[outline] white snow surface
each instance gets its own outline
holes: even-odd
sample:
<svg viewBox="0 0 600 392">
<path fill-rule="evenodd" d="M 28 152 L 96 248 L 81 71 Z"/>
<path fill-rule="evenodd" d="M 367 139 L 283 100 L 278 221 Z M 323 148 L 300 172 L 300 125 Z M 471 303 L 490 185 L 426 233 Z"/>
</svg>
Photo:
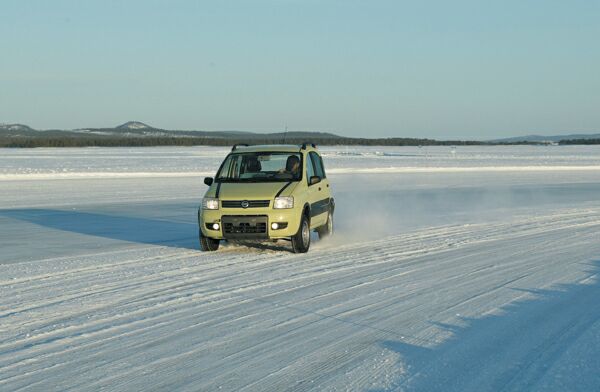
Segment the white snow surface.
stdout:
<svg viewBox="0 0 600 392">
<path fill-rule="evenodd" d="M 352 172 L 357 169 L 372 172 L 466 171 L 525 170 L 531 171 L 580 170 L 600 170 L 600 154 L 597 146 L 512 146 L 496 147 L 492 146 L 452 147 L 443 146 L 413 147 L 384 147 L 336 146 L 320 148 L 330 172 Z M 148 173 L 159 174 L 186 173 L 190 175 L 213 174 L 230 149 L 218 147 L 164 147 L 158 148 L 39 148 L 34 150 L 24 149 L 0 149 L 0 179 L 14 178 L 27 179 L 13 176 L 34 174 L 46 176 L 35 178 L 59 178 L 66 175 L 81 176 L 102 174 L 108 177 L 121 175 L 125 173 L 132 175 Z"/>
<path fill-rule="evenodd" d="M 600 391 L 600 199 L 600 147 L 481 147 L 365 148 L 345 146 L 322 148 L 336 203 L 336 236 L 326 241 L 315 240 L 308 255 L 291 254 L 287 243 L 227 244 L 212 254 L 198 251 L 196 210 L 205 188 L 201 175 L 213 175 L 228 148 L 40 149 L 0 150 L 0 390 L 51 391 L 79 390 L 294 391 Z"/>
</svg>

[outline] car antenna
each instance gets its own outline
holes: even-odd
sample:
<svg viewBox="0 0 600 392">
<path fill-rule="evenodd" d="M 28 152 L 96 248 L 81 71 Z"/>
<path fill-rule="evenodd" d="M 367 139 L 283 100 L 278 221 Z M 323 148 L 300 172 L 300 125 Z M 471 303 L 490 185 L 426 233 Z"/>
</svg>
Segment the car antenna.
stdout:
<svg viewBox="0 0 600 392">
<path fill-rule="evenodd" d="M 284 132 L 283 137 L 282 144 L 285 144 L 286 137 L 288 130 L 287 124 L 286 123 Z"/>
</svg>

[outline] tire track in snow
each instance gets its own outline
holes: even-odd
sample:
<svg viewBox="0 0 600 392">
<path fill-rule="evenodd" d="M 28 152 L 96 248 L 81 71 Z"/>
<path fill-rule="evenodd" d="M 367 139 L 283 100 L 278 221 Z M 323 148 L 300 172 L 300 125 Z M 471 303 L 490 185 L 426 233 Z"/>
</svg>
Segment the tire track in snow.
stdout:
<svg viewBox="0 0 600 392">
<path fill-rule="evenodd" d="M 276 340 L 281 348 L 291 336 L 295 348 L 302 352 L 302 335 L 319 334 L 323 320 L 334 325 L 344 324 L 372 339 L 380 339 L 385 332 L 343 320 L 344 316 L 370 309 L 373 314 L 385 313 L 400 297 L 390 300 L 379 308 L 378 295 L 394 289 L 393 282 L 440 268 L 440 263 L 425 260 L 436 255 L 451 254 L 465 248 L 476 248 L 472 256 L 478 253 L 489 255 L 491 250 L 477 250 L 488 243 L 526 238 L 525 243 L 533 237 L 561 231 L 589 229 L 598 225 L 598 212 L 587 211 L 512 222 L 502 225 L 476 225 L 426 230 L 408 235 L 396 236 L 375 243 L 381 252 L 373 251 L 373 243 L 322 249 L 319 254 L 310 255 L 303 265 L 298 265 L 296 255 L 248 253 L 237 256 L 235 249 L 225 254 L 233 257 L 234 263 L 220 264 L 222 255 L 216 254 L 185 270 L 161 269 L 143 271 L 136 284 L 145 290 L 125 300 L 119 298 L 133 284 L 130 276 L 113 274 L 112 280 L 105 276 L 104 285 L 112 285 L 112 290 L 93 288 L 107 297 L 103 309 L 108 313 L 92 323 L 82 323 L 49 332 L 64 336 L 55 342 L 45 357 L 33 338 L 20 339 L 8 345 L 0 343 L 1 372 L 13 371 L 12 376 L 0 379 L 0 385 L 55 372 L 73 362 L 66 360 L 63 365 L 57 365 L 59 357 L 80 358 L 87 351 L 101 346 L 110 351 L 96 351 L 93 355 L 101 357 L 109 352 L 120 351 L 107 366 L 126 359 L 128 350 L 134 351 L 145 344 L 135 338 L 141 334 L 150 337 L 158 331 L 175 331 L 177 324 L 189 325 L 182 333 L 168 334 L 163 340 L 167 344 L 170 340 L 179 341 L 195 331 L 197 317 L 185 313 L 204 312 L 212 307 L 214 312 L 222 312 L 222 318 L 198 326 L 211 330 L 219 325 L 233 328 L 241 321 L 252 321 L 248 328 L 268 327 L 258 343 L 241 350 L 237 347 L 227 358 L 242 365 L 249 354 L 256 351 L 272 362 L 278 354 L 268 343 Z M 288 298 L 296 306 L 276 306 L 286 311 L 284 321 L 273 325 L 266 324 L 260 313 L 278 301 L 277 297 Z M 62 289 L 93 281 L 98 271 L 88 270 L 75 272 L 56 278 Z M 212 337 L 222 342 L 220 347 L 210 340 L 199 340 L 187 354 L 187 358 L 194 358 L 209 347 L 215 350 L 221 349 L 227 337 L 236 332 L 227 330 Z M 336 331 L 320 335 L 327 344 L 312 348 L 306 355 L 324 350 L 332 356 L 336 351 Z M 35 279 L 28 280 L 27 292 L 32 295 L 44 293 L 53 288 L 41 274 L 38 286 Z M 351 363 L 371 349 L 365 348 L 340 357 L 338 363 Z M 133 261 L 116 268 L 127 270 L 147 267 L 146 260 Z M 296 362 L 282 363 L 281 372 L 291 365 L 298 372 L 309 371 L 310 366 L 300 367 Z M 365 294 L 364 305 L 353 305 L 352 292 Z M 206 272 L 199 280 L 181 284 L 181 279 Z M 174 258 L 175 252 L 154 260 L 153 264 L 160 264 Z M 297 313 L 313 319 L 308 325 L 305 320 L 293 320 L 289 317 Z M 132 339 L 133 345 L 112 347 L 121 339 Z M 37 362 L 40 368 L 22 374 L 23 368 Z M 451 279 L 439 280 L 438 288 L 451 287 Z M 64 314 L 63 323 L 76 318 L 77 312 Z M 369 287 L 385 281 L 386 273 L 391 283 L 379 288 Z M 451 305 L 451 310 L 477 298 L 469 297 L 464 301 Z M 32 354 L 20 361 L 13 355 L 17 352 Z M 216 373 L 222 362 L 203 368 Z M 93 324 L 104 322 L 109 328 L 94 330 Z M 340 288 L 327 293 L 325 288 L 340 283 Z M 469 274 L 450 277 L 455 280 L 468 279 Z M 308 312 L 312 306 L 320 306 L 319 313 Z M 164 358 L 181 359 L 182 352 Z M 199 294 L 199 305 L 189 294 Z M 203 295 L 199 290 L 204 285 L 210 288 Z M 10 358 L 6 358 L 7 349 L 15 349 Z M 304 292 L 304 298 L 295 298 L 296 292 Z M 44 359 L 56 365 L 43 367 Z M 316 367 L 311 371 L 326 370 L 330 367 Z M 445 271 L 449 271 L 457 259 L 452 260 Z M 344 292 L 351 299 L 343 302 Z M 344 312 L 338 308 L 343 305 L 349 308 Z M 281 328 L 280 333 L 274 333 L 272 328 Z M 484 273 L 487 269 L 483 267 L 477 272 Z M 38 309 L 45 309 L 42 300 Z M 102 379 L 97 379 L 97 385 L 102 385 Z M 198 257 L 186 255 L 181 259 Z M 115 324 L 119 316 L 123 322 Z M 262 303 L 249 306 L 258 300 Z M 268 310 L 274 320 L 273 310 Z M 112 271 L 109 265 L 104 271 Z M 24 318 L 29 311 L 23 310 Z M 49 300 L 45 306 L 51 308 Z"/>
</svg>

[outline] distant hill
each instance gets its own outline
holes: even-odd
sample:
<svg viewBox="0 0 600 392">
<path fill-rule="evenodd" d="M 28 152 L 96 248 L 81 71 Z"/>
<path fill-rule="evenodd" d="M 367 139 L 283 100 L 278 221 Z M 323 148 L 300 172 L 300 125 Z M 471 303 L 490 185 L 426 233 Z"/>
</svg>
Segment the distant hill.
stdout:
<svg viewBox="0 0 600 392">
<path fill-rule="evenodd" d="M 534 135 L 530 135 L 515 137 L 492 140 L 489 142 L 496 143 L 516 143 L 531 142 L 535 143 L 552 142 L 559 142 L 563 140 L 577 140 L 596 139 L 600 139 L 600 134 L 569 134 L 567 135 L 556 135 L 552 136 Z"/>
<path fill-rule="evenodd" d="M 535 135 L 487 141 L 441 140 L 394 137 L 390 138 L 352 138 L 321 131 L 303 132 L 292 131 L 288 132 L 258 133 L 234 130 L 222 131 L 182 130 L 169 130 L 157 128 L 139 121 L 130 121 L 112 128 L 84 128 L 69 130 L 36 130 L 24 124 L 0 124 L 0 147 L 44 147 L 127 146 L 192 146 L 197 145 L 230 146 L 236 143 L 261 144 L 298 144 L 309 141 L 322 145 L 417 146 L 444 145 L 452 146 L 465 145 L 524 144 L 535 144 L 551 142 L 558 142 L 562 144 L 600 144 L 600 135 L 576 135 L 543 136 Z"/>
<path fill-rule="evenodd" d="M 33 129 L 26 125 L 20 124 L 10 124 L 0 123 L 0 132 L 26 132 L 33 131 Z"/>
<path fill-rule="evenodd" d="M 137 121 L 130 121 L 115 127 L 115 129 L 123 129 L 130 130 L 137 129 L 135 130 L 142 129 L 155 129 L 155 128 L 141 122 Z"/>
<path fill-rule="evenodd" d="M 313 141 L 317 142 L 346 139 L 335 134 L 322 132 L 295 132 L 257 133 L 233 130 L 227 131 L 179 130 L 169 130 L 157 128 L 139 121 L 130 121 L 112 128 L 82 128 L 70 130 L 36 130 L 26 125 L 20 124 L 0 124 L 0 146 L 24 147 L 47 146 L 113 146 L 123 145 L 127 146 L 150 145 L 230 145 L 236 143 L 274 143 L 304 141 Z"/>
<path fill-rule="evenodd" d="M 70 130 L 36 130 L 26 125 L 20 124 L 0 124 L 0 135 L 7 137 L 16 137 L 20 136 L 35 137 L 63 136 L 74 137 L 104 136 L 127 137 L 173 137 L 177 138 L 184 137 L 227 138 L 260 139 L 271 138 L 279 140 L 283 140 L 283 138 L 314 138 L 318 139 L 329 138 L 342 138 L 339 136 L 331 133 L 317 132 L 289 132 L 285 133 L 281 132 L 263 134 L 244 131 L 213 131 L 191 130 L 167 130 L 154 127 L 138 121 L 130 121 L 112 128 L 82 128 Z"/>
</svg>

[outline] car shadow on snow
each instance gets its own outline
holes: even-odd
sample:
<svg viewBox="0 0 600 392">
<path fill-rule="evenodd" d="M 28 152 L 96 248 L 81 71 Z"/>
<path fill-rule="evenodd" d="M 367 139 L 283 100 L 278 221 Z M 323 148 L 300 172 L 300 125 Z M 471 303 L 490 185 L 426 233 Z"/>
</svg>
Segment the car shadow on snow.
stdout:
<svg viewBox="0 0 600 392">
<path fill-rule="evenodd" d="M 53 229 L 116 240 L 189 249 L 198 249 L 198 227 L 196 221 L 186 222 L 175 221 L 164 219 L 156 219 L 71 210 L 61 210 L 32 208 L 30 209 L 20 209 L 0 210 L 0 216 L 16 219 Z M 190 213 L 195 218 L 195 210 Z"/>
<path fill-rule="evenodd" d="M 72 210 L 40 209 L 41 208 L 0 210 L 0 216 L 16 219 L 48 228 L 109 239 L 179 248 L 199 250 L 198 231 L 198 226 L 195 220 L 196 212 L 192 205 L 189 212 L 184 215 L 188 218 L 192 217 L 190 222 L 184 222 L 165 219 L 154 219 L 143 217 L 136 217 Z M 291 247 L 287 241 L 271 242 L 245 241 L 235 241 L 230 243 L 224 242 L 225 246 L 232 250 L 237 250 L 239 245 L 248 250 L 263 251 L 291 251 Z M 156 206 L 152 209 L 163 207 Z"/>
<path fill-rule="evenodd" d="M 461 325 L 431 324 L 450 333 L 452 337 L 437 346 L 415 341 L 409 344 L 409 339 L 380 341 L 381 346 L 398 354 L 401 362 L 397 377 L 388 389 L 372 389 L 371 391 L 501 391 L 587 391 L 600 389 L 600 360 L 597 354 L 600 350 L 600 281 L 598 277 L 600 261 L 595 261 L 588 280 L 580 284 L 560 284 L 549 290 L 530 290 L 514 289 L 535 296 L 525 300 L 519 300 L 502 308 L 500 314 L 487 315 L 481 318 L 460 317 Z"/>
</svg>

